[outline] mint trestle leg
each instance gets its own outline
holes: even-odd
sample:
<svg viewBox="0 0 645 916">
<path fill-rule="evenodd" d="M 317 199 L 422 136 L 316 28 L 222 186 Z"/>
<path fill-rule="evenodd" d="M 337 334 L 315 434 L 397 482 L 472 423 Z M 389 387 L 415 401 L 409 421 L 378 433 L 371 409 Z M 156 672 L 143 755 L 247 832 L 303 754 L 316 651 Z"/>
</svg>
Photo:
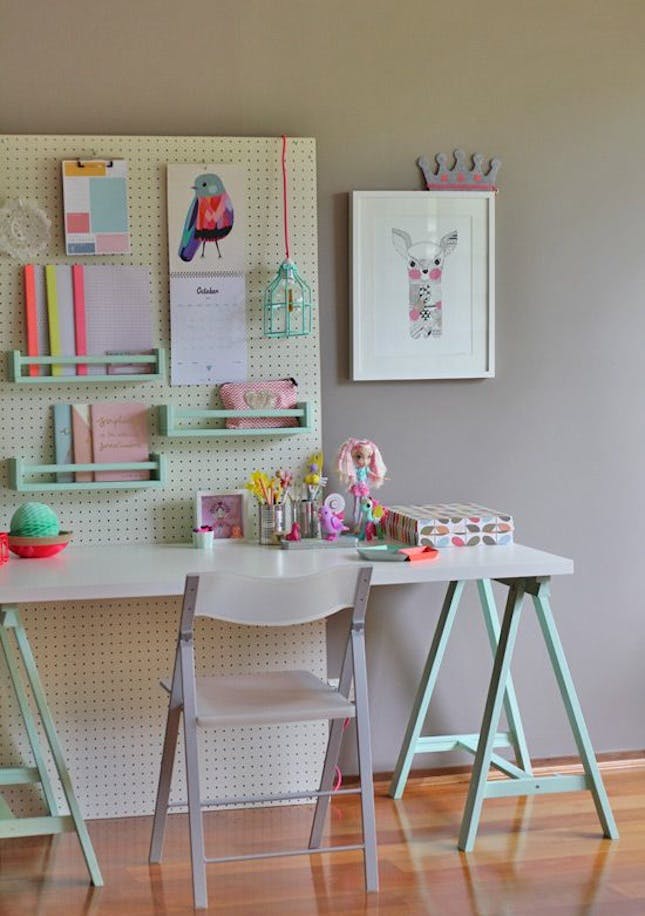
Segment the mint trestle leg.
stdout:
<svg viewBox="0 0 645 916">
<path fill-rule="evenodd" d="M 4 836 L 46 835 L 72 830 L 76 831 L 92 884 L 102 887 L 103 881 L 90 838 L 76 799 L 62 749 L 46 699 L 41 680 L 19 612 L 16 607 L 6 606 L 0 610 L 0 624 L 5 638 L 9 629 L 13 632 L 29 688 L 39 716 L 70 813 L 69 817 L 17 818 L 4 822 L 8 829 Z M 6 655 L 8 642 L 4 638 L 3 647 Z"/>
<path fill-rule="evenodd" d="M 573 681 L 555 623 L 550 605 L 550 583 L 545 581 L 540 583 L 533 600 L 537 616 L 573 734 L 586 776 L 586 786 L 591 792 L 605 838 L 617 839 L 619 835 L 600 773 Z"/>
<path fill-rule="evenodd" d="M 421 733 L 463 590 L 464 582 L 450 584 L 420 682 L 408 725 L 389 790 L 389 794 L 396 799 L 402 796 L 414 756 L 420 753 L 465 750 L 475 754 L 479 736 L 469 734 L 422 737 Z M 509 674 L 504 695 L 504 707 L 509 725 L 509 733 L 497 733 L 494 738 L 494 747 L 512 747 L 518 767 L 514 767 L 497 754 L 492 756 L 492 765 L 514 776 L 531 774 L 531 763 L 514 688 Z M 497 650 L 500 628 L 495 601 L 490 580 L 479 580 L 477 585 L 486 628 L 493 656 Z"/>
<path fill-rule="evenodd" d="M 397 800 L 402 796 L 415 754 L 420 752 L 419 744 L 421 732 L 436 683 L 448 640 L 452 629 L 464 587 L 464 581 L 454 581 L 449 584 L 425 666 L 422 674 L 404 738 L 389 789 L 389 795 Z"/>
<path fill-rule="evenodd" d="M 514 751 L 516 762 L 526 775 L 530 775 L 532 771 L 532 766 L 513 683 L 509 672 L 504 700 L 504 708 L 509 727 L 510 740 Z M 494 656 L 497 649 L 500 633 L 500 627 L 492 585 L 490 579 L 478 580 L 477 585 L 490 645 Z M 498 766 L 498 762 L 493 756 L 493 764 Z M 497 768 L 506 769 L 505 765 Z"/>
<path fill-rule="evenodd" d="M 465 851 L 472 851 L 479 823 L 483 801 L 486 795 L 488 773 L 491 763 L 497 728 L 501 716 L 511 662 L 519 625 L 524 595 L 523 581 L 519 580 L 511 585 L 509 591 L 483 717 L 477 749 L 458 841 L 458 849 Z"/>
<path fill-rule="evenodd" d="M 40 744 L 36 725 L 24 686 L 21 678 L 18 664 L 4 622 L 0 628 L 0 639 L 7 668 L 36 766 L 34 774 L 32 768 L 3 768 L 0 772 L 0 785 L 18 785 L 24 780 L 32 781 L 29 774 L 32 770 L 33 782 L 39 782 L 41 786 L 49 814 L 56 817 L 59 813 L 49 776 Z"/>
</svg>

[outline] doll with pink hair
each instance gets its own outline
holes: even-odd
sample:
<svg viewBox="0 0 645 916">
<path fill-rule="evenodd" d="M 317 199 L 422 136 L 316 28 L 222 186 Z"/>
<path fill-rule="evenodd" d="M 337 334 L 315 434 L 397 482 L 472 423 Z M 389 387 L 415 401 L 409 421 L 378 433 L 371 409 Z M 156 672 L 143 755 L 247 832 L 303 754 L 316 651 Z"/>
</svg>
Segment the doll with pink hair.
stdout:
<svg viewBox="0 0 645 916">
<path fill-rule="evenodd" d="M 355 532 L 359 528 L 361 517 L 361 498 L 370 496 L 370 488 L 379 488 L 385 480 L 386 468 L 379 449 L 372 441 L 365 439 L 348 438 L 341 446 L 337 456 L 337 472 L 342 482 L 354 497 L 353 518 L 353 525 Z"/>
</svg>

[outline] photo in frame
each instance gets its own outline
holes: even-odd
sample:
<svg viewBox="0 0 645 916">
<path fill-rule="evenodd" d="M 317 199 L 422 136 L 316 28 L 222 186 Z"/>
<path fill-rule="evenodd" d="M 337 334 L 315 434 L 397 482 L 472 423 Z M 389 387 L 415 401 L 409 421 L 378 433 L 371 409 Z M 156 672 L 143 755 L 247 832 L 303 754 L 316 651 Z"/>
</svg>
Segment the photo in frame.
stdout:
<svg viewBox="0 0 645 916">
<path fill-rule="evenodd" d="M 351 200 L 352 308 L 352 380 L 483 378 L 494 376 L 494 191 L 354 191 Z"/>
<path fill-rule="evenodd" d="M 196 528 L 207 526 L 213 529 L 213 537 L 215 541 L 236 540 L 244 540 L 247 536 L 247 491 L 235 491 L 227 493 L 216 493 L 205 491 L 198 491 L 196 495 L 195 516 L 195 524 Z"/>
</svg>

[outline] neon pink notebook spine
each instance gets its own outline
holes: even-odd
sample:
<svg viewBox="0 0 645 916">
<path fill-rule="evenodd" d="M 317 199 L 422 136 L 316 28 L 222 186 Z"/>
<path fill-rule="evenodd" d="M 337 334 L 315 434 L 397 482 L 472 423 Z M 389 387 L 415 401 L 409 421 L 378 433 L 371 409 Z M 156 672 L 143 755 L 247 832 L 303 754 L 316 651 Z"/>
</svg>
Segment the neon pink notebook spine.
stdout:
<svg viewBox="0 0 645 916">
<path fill-rule="evenodd" d="M 82 265 L 72 265 L 72 272 L 76 352 L 76 356 L 82 356 L 87 355 L 87 336 L 86 315 L 85 296 L 84 269 Z M 88 375 L 88 368 L 87 364 L 77 364 L 76 371 L 77 375 Z"/>
<path fill-rule="evenodd" d="M 27 335 L 27 355 L 33 357 L 40 355 L 38 343 L 38 329 L 35 282 L 34 265 L 28 264 L 24 266 L 24 285 Z M 36 365 L 30 365 L 27 373 L 31 376 L 38 376 L 40 373 L 40 368 Z"/>
</svg>

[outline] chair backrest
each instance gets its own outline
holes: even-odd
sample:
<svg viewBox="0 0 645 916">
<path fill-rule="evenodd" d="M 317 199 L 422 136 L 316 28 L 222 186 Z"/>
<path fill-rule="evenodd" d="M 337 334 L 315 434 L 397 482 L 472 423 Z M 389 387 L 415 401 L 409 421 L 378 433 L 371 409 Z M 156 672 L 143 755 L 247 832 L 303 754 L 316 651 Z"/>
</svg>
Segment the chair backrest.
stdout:
<svg viewBox="0 0 645 916">
<path fill-rule="evenodd" d="M 191 629 L 193 616 L 205 616 L 233 623 L 257 626 L 280 626 L 301 624 L 321 619 L 347 607 L 354 607 L 354 620 L 363 621 L 371 577 L 371 566 L 335 566 L 323 571 L 296 577 L 252 577 L 225 572 L 207 572 L 187 576 L 182 617 L 182 630 Z"/>
</svg>

